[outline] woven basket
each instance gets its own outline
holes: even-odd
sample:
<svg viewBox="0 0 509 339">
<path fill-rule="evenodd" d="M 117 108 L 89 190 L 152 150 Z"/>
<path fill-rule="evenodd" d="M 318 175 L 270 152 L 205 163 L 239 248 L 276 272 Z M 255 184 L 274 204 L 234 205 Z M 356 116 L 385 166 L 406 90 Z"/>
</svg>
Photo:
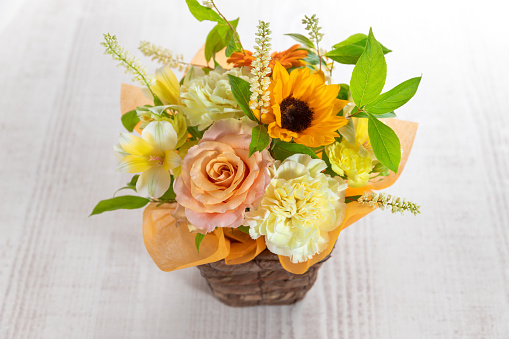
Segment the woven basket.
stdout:
<svg viewBox="0 0 509 339">
<path fill-rule="evenodd" d="M 224 260 L 213 263 L 197 266 L 210 287 L 215 297 L 225 304 L 239 307 L 261 305 L 286 305 L 295 303 L 303 298 L 316 280 L 318 270 L 323 263 L 330 258 L 330 254 L 321 262 L 314 264 L 305 274 L 293 274 L 285 270 L 281 265 L 277 256 L 266 249 L 252 261 L 236 265 L 226 265 Z"/>
</svg>

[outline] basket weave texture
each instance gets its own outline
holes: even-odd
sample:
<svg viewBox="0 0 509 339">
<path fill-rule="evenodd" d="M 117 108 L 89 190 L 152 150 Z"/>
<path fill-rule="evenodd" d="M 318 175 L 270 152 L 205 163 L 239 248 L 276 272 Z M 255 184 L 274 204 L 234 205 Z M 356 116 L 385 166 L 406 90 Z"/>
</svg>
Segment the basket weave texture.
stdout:
<svg viewBox="0 0 509 339">
<path fill-rule="evenodd" d="M 305 274 L 294 274 L 286 271 L 281 265 L 277 256 L 266 249 L 252 261 L 236 265 L 226 265 L 224 260 L 213 263 L 197 266 L 210 287 L 215 297 L 225 304 L 238 307 L 262 305 L 289 305 L 301 300 L 316 281 L 318 270 L 323 263 L 330 258 L 330 254 L 321 262 L 314 264 Z"/>
</svg>

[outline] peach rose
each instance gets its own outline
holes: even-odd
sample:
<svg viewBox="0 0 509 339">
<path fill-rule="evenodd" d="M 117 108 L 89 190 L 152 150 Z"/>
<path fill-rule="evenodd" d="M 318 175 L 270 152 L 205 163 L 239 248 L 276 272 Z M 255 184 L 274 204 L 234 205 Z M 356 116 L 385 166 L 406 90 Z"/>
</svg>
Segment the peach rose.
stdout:
<svg viewBox="0 0 509 339">
<path fill-rule="evenodd" d="M 253 123 L 231 119 L 219 120 L 207 130 L 198 144 L 190 149 L 182 161 L 181 174 L 176 180 L 174 186 L 177 202 L 184 207 L 187 218 L 194 226 L 208 232 L 212 231 L 217 227 L 239 227 L 243 222 L 246 208 L 254 205 L 259 201 L 270 181 L 270 175 L 267 167 L 273 160 L 267 150 L 255 153 L 249 158 L 249 147 Z"/>
</svg>

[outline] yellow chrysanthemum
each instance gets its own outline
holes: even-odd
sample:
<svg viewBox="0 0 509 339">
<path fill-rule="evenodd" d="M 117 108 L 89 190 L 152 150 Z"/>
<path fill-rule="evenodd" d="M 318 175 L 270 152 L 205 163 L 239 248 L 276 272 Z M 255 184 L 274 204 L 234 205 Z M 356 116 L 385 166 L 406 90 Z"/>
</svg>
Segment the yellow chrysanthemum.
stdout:
<svg viewBox="0 0 509 339">
<path fill-rule="evenodd" d="M 269 87 L 270 95 L 270 108 L 267 113 L 254 112 L 263 124 L 268 124 L 269 135 L 273 138 L 278 138 L 287 142 L 293 140 L 298 143 L 311 147 L 317 147 L 334 143 L 334 137 L 340 136 L 337 132 L 338 128 L 346 124 L 347 120 L 337 114 L 349 101 L 336 99 L 341 85 L 326 85 L 324 75 L 322 71 L 311 73 L 308 68 L 295 69 L 290 73 L 277 61 L 273 71 L 271 83 Z"/>
</svg>

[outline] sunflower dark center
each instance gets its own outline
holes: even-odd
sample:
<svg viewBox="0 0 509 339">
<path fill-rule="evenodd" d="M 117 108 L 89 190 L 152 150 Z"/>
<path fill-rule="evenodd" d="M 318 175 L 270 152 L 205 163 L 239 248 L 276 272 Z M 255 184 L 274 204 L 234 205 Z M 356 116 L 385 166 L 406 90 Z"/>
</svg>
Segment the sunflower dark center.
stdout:
<svg viewBox="0 0 509 339">
<path fill-rule="evenodd" d="M 282 101 L 280 105 L 281 115 L 281 122 L 283 128 L 294 132 L 300 132 L 306 129 L 311 126 L 313 116 L 313 112 L 305 102 L 298 100 L 291 96 L 286 98 Z"/>
</svg>

